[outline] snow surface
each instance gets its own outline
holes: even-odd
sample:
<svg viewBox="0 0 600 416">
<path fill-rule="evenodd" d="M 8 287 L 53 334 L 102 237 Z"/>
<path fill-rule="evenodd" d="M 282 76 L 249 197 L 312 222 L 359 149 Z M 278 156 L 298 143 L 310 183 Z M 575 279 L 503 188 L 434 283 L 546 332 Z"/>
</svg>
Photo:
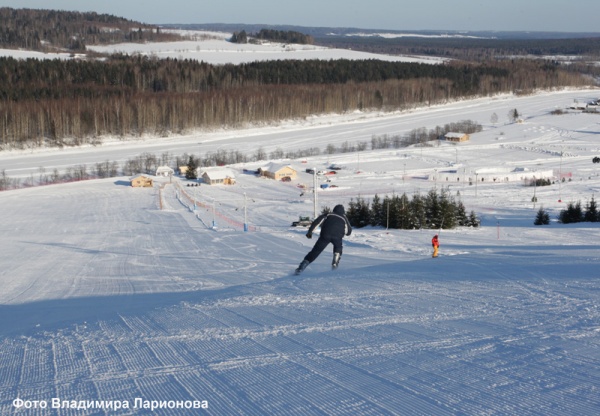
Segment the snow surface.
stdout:
<svg viewBox="0 0 600 416">
<path fill-rule="evenodd" d="M 191 39 L 173 42 L 149 43 L 125 43 L 110 45 L 86 45 L 87 50 L 100 53 L 119 53 L 145 56 L 158 59 L 189 59 L 201 61 L 216 65 L 229 64 L 237 64 L 270 60 L 292 60 L 319 59 L 323 60 L 338 59 L 361 60 L 373 59 L 396 62 L 415 62 L 437 64 L 448 60 L 442 58 L 426 56 L 391 55 L 378 54 L 342 49 L 327 48 L 313 45 L 305 45 L 271 42 L 266 42 L 262 44 L 236 44 L 228 41 L 232 33 L 179 30 L 167 30 L 185 35 Z M 48 53 L 24 50 L 0 49 L 0 57 L 9 56 L 18 59 L 64 59 L 83 58 L 82 54 L 60 53 Z"/>
<path fill-rule="evenodd" d="M 600 258 L 597 223 L 532 225 L 537 209 L 543 205 L 554 219 L 567 202 L 581 200 L 583 204 L 600 190 L 599 166 L 591 161 L 599 152 L 600 115 L 570 111 L 562 115 L 550 115 L 551 110 L 567 107 L 573 100 L 598 98 L 600 90 L 585 90 L 477 99 L 400 113 L 359 113 L 317 117 L 270 126 L 208 132 L 183 137 L 149 138 L 135 142 L 116 141 L 89 148 L 2 152 L 0 166 L 11 177 L 37 176 L 41 165 L 48 171 L 109 160 L 123 160 L 145 152 L 197 153 L 231 148 L 250 153 L 262 146 L 267 152 L 369 141 L 373 135 L 396 134 L 466 119 L 482 123 L 485 131 L 472 135 L 470 142 L 330 155 L 286 161 L 299 170 L 299 179 L 286 184 L 242 173 L 265 163 L 234 165 L 236 186 L 189 186 L 183 178 L 156 178 L 152 189 L 131 188 L 124 177 L 0 192 L 0 285 L 0 414 L 41 414 L 388 415 L 597 415 L 600 408 Z M 481 216 L 482 228 L 440 231 L 440 258 L 430 258 L 432 230 L 356 229 L 346 240 L 340 268 L 331 272 L 329 247 L 300 277 L 291 273 L 316 240 L 305 239 L 304 230 L 288 226 L 300 215 L 313 215 L 312 176 L 303 171 L 307 167 L 326 168 L 331 162 L 345 167 L 329 180 L 339 188 L 318 191 L 319 208 L 379 194 L 424 192 L 443 186 Z M 469 186 L 466 178 L 485 168 L 487 173 L 514 168 L 571 174 L 570 181 L 545 187 L 527 187 L 521 181 L 487 180 Z M 441 174 L 450 169 L 464 172 L 460 181 L 446 182 Z M 523 116 L 523 123 L 508 123 L 507 113 L 515 107 Z M 181 404 L 205 401 L 209 409 L 175 409 Z M 245 210 L 250 231 L 242 230 Z M 117 402 L 132 408 L 114 411 Z M 137 397 L 146 408 L 133 409 Z M 492 113 L 498 114 L 498 124 L 490 123 Z M 52 409 L 53 399 L 59 400 L 61 409 Z M 21 399 L 29 408 L 15 408 Z M 301 197 L 300 183 L 309 188 Z M 151 412 L 154 403 L 166 406 Z"/>
<path fill-rule="evenodd" d="M 183 30 L 179 31 L 171 30 L 195 38 L 194 40 L 154 43 L 125 43 L 113 45 L 91 45 L 86 47 L 90 50 L 101 53 L 121 53 L 146 56 L 159 58 L 192 59 L 213 64 L 237 64 L 258 61 L 295 59 L 301 60 L 308 59 L 319 59 L 323 60 L 338 59 L 363 60 L 374 59 L 398 62 L 412 62 L 439 63 L 445 60 L 441 58 L 421 56 L 391 55 L 378 54 L 344 49 L 337 49 L 311 45 L 306 45 L 272 42 L 265 42 L 261 44 L 248 43 L 244 44 L 231 43 L 227 40 L 231 38 L 232 33 L 213 32 L 207 37 L 205 32 L 200 32 Z"/>
</svg>

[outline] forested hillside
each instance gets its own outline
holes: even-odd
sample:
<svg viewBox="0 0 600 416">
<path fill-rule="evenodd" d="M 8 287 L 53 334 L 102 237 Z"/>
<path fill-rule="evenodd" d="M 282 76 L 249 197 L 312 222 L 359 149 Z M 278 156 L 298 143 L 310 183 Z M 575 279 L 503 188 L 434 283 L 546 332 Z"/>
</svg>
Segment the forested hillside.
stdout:
<svg viewBox="0 0 600 416">
<path fill-rule="evenodd" d="M 92 12 L 86 13 L 65 11 L 6 8 L 0 8 L 0 48 L 21 48 L 40 51 L 61 50 L 84 51 L 86 44 L 103 44 L 127 41 L 157 41 L 173 39 L 180 37 L 167 33 L 163 33 L 157 27 L 125 19 L 111 15 Z"/>
<path fill-rule="evenodd" d="M 240 126 L 247 123 L 268 122 L 325 113 L 372 109 L 392 110 L 445 102 L 449 100 L 514 91 L 526 92 L 538 88 L 586 85 L 589 81 L 579 76 L 565 72 L 552 65 L 532 61 L 497 62 L 493 64 L 469 64 L 456 62 L 444 65 L 337 60 L 275 61 L 235 65 L 212 65 L 198 61 L 169 59 L 161 60 L 144 57 L 115 56 L 104 61 L 53 60 L 43 61 L 0 58 L 0 76 L 7 81 L 0 86 L 0 145 L 5 148 L 29 145 L 78 145 L 104 135 L 131 136 L 146 134 L 163 135 L 219 126 Z"/>
<path fill-rule="evenodd" d="M 600 37 L 573 38 L 563 39 L 511 39 L 471 38 L 465 37 L 461 38 L 443 37 L 436 38 L 404 37 L 388 38 L 373 36 L 368 37 L 352 36 L 322 36 L 314 39 L 316 44 L 331 47 L 360 50 L 377 53 L 430 55 L 480 61 L 515 56 L 543 56 L 562 55 L 600 57 Z"/>
</svg>

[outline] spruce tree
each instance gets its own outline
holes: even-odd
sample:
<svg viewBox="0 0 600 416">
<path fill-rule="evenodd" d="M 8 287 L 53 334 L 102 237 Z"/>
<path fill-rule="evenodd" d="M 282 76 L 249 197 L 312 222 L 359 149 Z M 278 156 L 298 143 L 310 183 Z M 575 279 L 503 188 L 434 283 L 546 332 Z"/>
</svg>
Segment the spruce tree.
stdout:
<svg viewBox="0 0 600 416">
<path fill-rule="evenodd" d="M 345 213 L 347 218 L 352 226 L 355 227 L 357 224 L 357 219 L 356 221 L 357 213 L 356 204 L 353 199 L 351 199 Z"/>
<path fill-rule="evenodd" d="M 456 209 L 456 205 L 454 201 L 450 196 L 447 191 L 442 190 L 440 198 L 440 215 L 441 221 L 438 227 L 441 228 L 450 229 L 455 228 L 457 221 Z"/>
<path fill-rule="evenodd" d="M 436 190 L 432 188 L 428 193 L 425 199 L 426 222 L 427 228 L 439 228 L 441 225 L 443 217 L 442 216 L 440 200 Z"/>
<path fill-rule="evenodd" d="M 566 210 L 561 210 L 559 217 L 559 221 L 564 224 L 575 223 L 581 222 L 583 219 L 583 212 L 580 200 L 576 203 L 570 202 L 568 205 Z"/>
<path fill-rule="evenodd" d="M 424 198 L 418 194 L 414 194 L 410 204 L 410 217 L 408 227 L 410 229 L 420 229 L 426 227 L 426 211 Z"/>
<path fill-rule="evenodd" d="M 534 225 L 547 225 L 550 223 L 550 219 L 549 215 L 547 211 L 545 211 L 543 207 L 540 207 L 540 208 L 537 213 L 536 217 L 534 221 Z"/>
<path fill-rule="evenodd" d="M 197 166 L 193 156 L 190 156 L 189 158 L 185 175 L 186 179 L 197 179 L 197 174 L 196 172 Z"/>
<path fill-rule="evenodd" d="M 379 196 L 376 193 L 373 199 L 371 205 L 370 226 L 385 226 L 386 222 L 387 206 L 381 203 Z"/>
<path fill-rule="evenodd" d="M 599 220 L 599 215 L 596 202 L 593 196 L 592 196 L 591 200 L 586 204 L 586 208 L 584 216 L 584 221 L 589 222 L 598 222 Z"/>
<path fill-rule="evenodd" d="M 480 226 L 480 222 L 476 215 L 474 211 L 471 211 L 469 217 L 468 225 L 475 228 Z"/>
<path fill-rule="evenodd" d="M 358 203 L 359 204 L 358 209 L 359 220 L 358 223 L 360 227 L 364 227 L 365 226 L 370 225 L 371 221 L 370 214 L 370 204 L 365 200 L 361 198 L 359 198 Z"/>
<path fill-rule="evenodd" d="M 410 204 L 409 200 L 406 194 L 404 192 L 395 206 L 396 210 L 394 211 L 396 220 L 396 228 L 405 229 L 409 229 L 410 217 L 410 211 L 409 213 Z"/>
<path fill-rule="evenodd" d="M 469 219 L 466 212 L 466 209 L 462 201 L 459 201 L 456 207 L 456 219 L 459 226 L 465 226 L 469 225 Z"/>
<path fill-rule="evenodd" d="M 369 203 L 362 198 L 357 198 L 357 200 L 355 201 L 351 199 L 349 206 L 346 212 L 346 216 L 352 226 L 357 228 L 361 228 L 370 224 L 370 212 Z"/>
</svg>

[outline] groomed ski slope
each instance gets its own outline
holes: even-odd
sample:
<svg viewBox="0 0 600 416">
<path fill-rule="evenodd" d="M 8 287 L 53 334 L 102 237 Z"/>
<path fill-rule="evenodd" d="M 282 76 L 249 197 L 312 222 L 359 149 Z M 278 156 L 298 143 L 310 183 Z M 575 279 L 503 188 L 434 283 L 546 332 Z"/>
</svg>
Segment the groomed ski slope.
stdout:
<svg viewBox="0 0 600 416">
<path fill-rule="evenodd" d="M 290 222 L 313 211 L 310 196 L 300 197 L 296 184 L 270 181 L 243 174 L 239 165 L 234 187 L 187 187 L 183 179 L 157 179 L 153 189 L 130 188 L 125 177 L 0 192 L 0 287 L 0 414 L 55 415 L 137 414 L 290 415 L 596 415 L 600 406 L 600 256 L 597 224 L 533 226 L 536 209 L 530 201 L 533 190 L 519 183 L 450 187 L 453 196 L 458 191 L 468 210 L 474 209 L 482 218 L 482 228 L 447 230 L 440 232 L 440 258 L 430 258 L 432 230 L 357 229 L 346 241 L 340 268 L 331 272 L 329 249 L 299 277 L 291 273 L 315 241 L 304 238 L 304 230 L 289 227 Z M 555 217 L 566 201 L 579 198 L 585 203 L 600 187 L 596 166 L 591 163 L 597 144 L 599 116 L 576 113 L 559 116 L 540 114 L 519 125 L 506 125 L 502 148 L 491 126 L 465 146 L 371 152 L 336 157 L 345 167 L 335 180 L 340 189 L 318 192 L 322 205 L 346 203 L 360 192 L 367 198 L 375 190 L 425 192 L 441 183 L 415 178 L 458 157 L 474 168 L 515 166 L 558 167 L 573 172 L 573 181 L 536 189 L 538 199 Z M 242 217 L 244 192 L 251 231 L 245 233 L 236 225 Z M 186 198 L 198 197 L 205 205 L 194 213 Z M 330 161 L 325 155 L 308 161 L 320 168 Z M 185 409 L 195 403 L 205 403 L 208 409 Z M 319 127 L 310 130 L 319 146 Z M 519 110 L 527 114 L 526 101 L 520 101 Z M 302 173 L 300 180 L 309 183 L 310 175 Z M 407 168 L 412 177 L 397 174 Z M 369 120 L 360 126 L 367 132 Z"/>
</svg>

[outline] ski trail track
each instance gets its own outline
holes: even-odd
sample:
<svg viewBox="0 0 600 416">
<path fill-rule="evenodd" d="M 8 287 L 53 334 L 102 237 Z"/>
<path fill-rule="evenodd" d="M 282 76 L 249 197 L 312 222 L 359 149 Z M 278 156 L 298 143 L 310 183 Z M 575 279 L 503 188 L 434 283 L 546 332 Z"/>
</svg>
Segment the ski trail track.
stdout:
<svg viewBox="0 0 600 416">
<path fill-rule="evenodd" d="M 99 397 L 143 397 L 193 399 L 203 394 L 214 406 L 209 413 L 220 414 L 379 414 L 445 414 L 490 412 L 517 414 L 551 414 L 559 405 L 582 414 L 593 414 L 598 401 L 589 390 L 588 401 L 569 401 L 556 375 L 568 376 L 570 388 L 584 389 L 599 376 L 585 367 L 598 362 L 587 354 L 596 347 L 567 339 L 545 345 L 544 337 L 555 337 L 546 325 L 566 326 L 560 320 L 577 305 L 588 304 L 577 281 L 571 283 L 579 294 L 570 296 L 572 302 L 541 321 L 539 305 L 557 305 L 546 295 L 564 285 L 552 279 L 509 282 L 496 276 L 488 281 L 430 281 L 407 266 L 405 273 L 336 277 L 314 274 L 305 279 L 296 279 L 295 290 L 290 289 L 287 278 L 213 295 L 137 314 L 35 337 L 26 343 L 29 366 L 21 378 L 19 395 L 50 394 L 84 398 L 99 392 Z M 53 353 L 56 361 L 67 365 L 57 370 L 53 390 L 37 389 L 46 383 Z M 329 290 L 322 291 L 322 279 L 331 279 Z M 525 320 L 523 308 L 534 314 Z M 477 261 L 471 267 L 482 268 Z"/>
</svg>

